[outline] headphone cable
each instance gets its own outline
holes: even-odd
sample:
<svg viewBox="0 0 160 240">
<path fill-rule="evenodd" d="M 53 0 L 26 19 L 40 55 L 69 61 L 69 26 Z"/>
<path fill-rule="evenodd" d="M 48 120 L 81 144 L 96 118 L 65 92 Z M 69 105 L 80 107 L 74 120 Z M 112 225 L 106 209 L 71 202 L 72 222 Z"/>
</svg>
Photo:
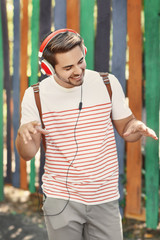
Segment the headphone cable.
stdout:
<svg viewBox="0 0 160 240">
<path fill-rule="evenodd" d="M 42 214 L 39 212 L 41 216 L 57 216 L 61 214 L 65 209 L 69 203 L 70 199 L 70 192 L 68 186 L 68 177 L 70 168 L 74 162 L 78 153 L 78 144 L 76 136 L 76 132 L 77 126 L 79 119 L 82 108 L 82 94 L 83 96 L 82 89 L 82 84 L 81 87 L 81 99 L 79 105 L 79 110 L 77 118 L 74 129 L 74 138 L 76 145 L 76 151 L 74 157 L 69 166 L 67 170 L 66 177 L 66 187 L 68 195 L 68 198 L 66 203 L 62 210 L 56 214 Z M 40 199 L 38 194 L 39 202 L 39 209 L 40 207 Z M 45 201 L 44 199 L 43 204 Z"/>
</svg>

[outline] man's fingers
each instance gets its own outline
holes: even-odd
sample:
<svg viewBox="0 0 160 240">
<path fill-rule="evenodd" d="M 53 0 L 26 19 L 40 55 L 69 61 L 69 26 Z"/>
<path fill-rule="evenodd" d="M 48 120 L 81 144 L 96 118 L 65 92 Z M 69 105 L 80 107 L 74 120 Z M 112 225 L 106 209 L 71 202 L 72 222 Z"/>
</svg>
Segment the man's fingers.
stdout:
<svg viewBox="0 0 160 240">
<path fill-rule="evenodd" d="M 43 130 L 42 128 L 41 133 L 45 135 L 49 134 L 49 131 L 48 131 L 44 129 Z"/>
<path fill-rule="evenodd" d="M 149 128 L 144 124 L 140 122 L 138 125 L 137 123 L 132 125 L 133 126 L 129 126 L 129 127 L 123 135 L 125 137 L 127 137 L 132 134 L 137 133 L 141 134 L 143 136 L 150 137 L 156 140 L 158 140 L 158 137 L 157 137 L 155 132 L 153 132 L 155 131 Z"/>
<path fill-rule="evenodd" d="M 22 135 L 24 143 L 27 144 L 28 142 L 28 141 L 32 140 L 32 138 L 30 134 L 28 133 L 23 133 Z"/>
<path fill-rule="evenodd" d="M 138 131 L 138 132 L 142 133 L 140 134 L 147 137 L 151 137 L 156 140 L 159 138 L 157 137 L 155 132 L 154 131 L 154 130 L 150 129 L 152 128 L 149 128 L 143 124 L 144 125 L 140 125 Z"/>
<path fill-rule="evenodd" d="M 129 131 L 125 131 L 127 132 L 123 133 L 123 136 L 126 137 L 130 135 L 132 133 Z"/>
<path fill-rule="evenodd" d="M 25 144 L 29 143 L 28 142 L 24 133 L 23 135 L 22 133 L 22 137 Z"/>
<path fill-rule="evenodd" d="M 34 125 L 32 126 L 37 126 L 35 125 L 39 126 L 42 124 L 38 121 L 33 121 L 30 123 Z"/>
<path fill-rule="evenodd" d="M 38 133 L 43 134 L 45 135 L 49 133 L 47 130 L 43 129 L 42 130 L 41 123 L 37 121 L 32 121 L 32 122 L 22 125 L 19 130 L 19 133 L 23 139 L 24 143 L 26 144 L 33 139 L 32 138 L 33 135 Z"/>
<path fill-rule="evenodd" d="M 32 134 L 36 134 L 38 132 L 36 128 L 40 126 L 41 124 L 41 123 L 37 121 L 33 121 L 33 122 L 28 123 L 21 126 L 18 131 L 19 135 L 23 138 L 24 143 L 27 144 L 29 140 L 30 142 L 32 139 Z"/>
<path fill-rule="evenodd" d="M 31 132 L 32 133 L 34 134 L 35 129 L 34 131 L 34 129 L 25 129 L 22 136 L 23 136 L 23 139 L 26 144 L 29 143 L 27 142 L 32 140 Z M 36 132 L 37 132 L 38 131 L 36 131 Z"/>
<path fill-rule="evenodd" d="M 158 140 L 158 138 L 155 132 L 153 132 L 155 131 L 149 128 L 147 128 L 146 131 L 145 130 L 142 134 L 146 136 L 151 137 L 156 140 Z"/>
<path fill-rule="evenodd" d="M 50 132 L 44 129 L 39 126 L 36 126 L 36 130 L 42 134 L 46 135 L 47 134 Z"/>
</svg>

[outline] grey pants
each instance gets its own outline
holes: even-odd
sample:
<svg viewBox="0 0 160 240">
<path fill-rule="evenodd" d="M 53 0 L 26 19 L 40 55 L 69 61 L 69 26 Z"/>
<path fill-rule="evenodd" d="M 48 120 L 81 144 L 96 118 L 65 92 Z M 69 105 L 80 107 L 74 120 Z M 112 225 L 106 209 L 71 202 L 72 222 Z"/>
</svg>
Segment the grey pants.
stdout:
<svg viewBox="0 0 160 240">
<path fill-rule="evenodd" d="M 45 219 L 49 240 L 123 240 L 122 233 L 122 228 L 121 219 L 119 211 L 118 200 L 113 201 L 111 202 L 98 205 L 86 205 L 70 201 L 64 211 L 60 213 L 64 207 L 67 201 L 59 199 L 51 198 L 47 197 L 44 203 L 43 208 Z"/>
</svg>

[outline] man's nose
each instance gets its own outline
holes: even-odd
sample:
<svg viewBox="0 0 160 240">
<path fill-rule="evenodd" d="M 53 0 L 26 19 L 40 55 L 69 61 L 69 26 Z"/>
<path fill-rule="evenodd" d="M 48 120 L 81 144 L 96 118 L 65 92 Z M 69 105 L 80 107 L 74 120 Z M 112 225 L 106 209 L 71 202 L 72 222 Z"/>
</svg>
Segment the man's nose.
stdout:
<svg viewBox="0 0 160 240">
<path fill-rule="evenodd" d="M 75 75 L 79 75 L 83 72 L 82 71 L 81 67 L 77 66 L 74 68 L 74 73 Z"/>
</svg>

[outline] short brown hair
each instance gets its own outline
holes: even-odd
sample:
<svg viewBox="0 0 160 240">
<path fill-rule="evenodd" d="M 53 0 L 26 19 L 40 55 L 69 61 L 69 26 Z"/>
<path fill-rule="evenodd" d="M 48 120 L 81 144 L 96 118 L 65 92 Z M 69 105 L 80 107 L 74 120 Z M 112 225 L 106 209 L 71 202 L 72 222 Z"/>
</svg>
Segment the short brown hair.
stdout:
<svg viewBox="0 0 160 240">
<path fill-rule="evenodd" d="M 57 63 L 55 56 L 56 53 L 64 53 L 69 51 L 75 47 L 78 46 L 80 46 L 83 52 L 83 41 L 82 37 L 78 34 L 72 32 L 66 31 L 67 32 L 60 33 L 54 37 L 53 38 L 53 39 L 49 42 L 44 50 L 43 54 L 43 58 L 46 59 L 54 68 Z"/>
</svg>

